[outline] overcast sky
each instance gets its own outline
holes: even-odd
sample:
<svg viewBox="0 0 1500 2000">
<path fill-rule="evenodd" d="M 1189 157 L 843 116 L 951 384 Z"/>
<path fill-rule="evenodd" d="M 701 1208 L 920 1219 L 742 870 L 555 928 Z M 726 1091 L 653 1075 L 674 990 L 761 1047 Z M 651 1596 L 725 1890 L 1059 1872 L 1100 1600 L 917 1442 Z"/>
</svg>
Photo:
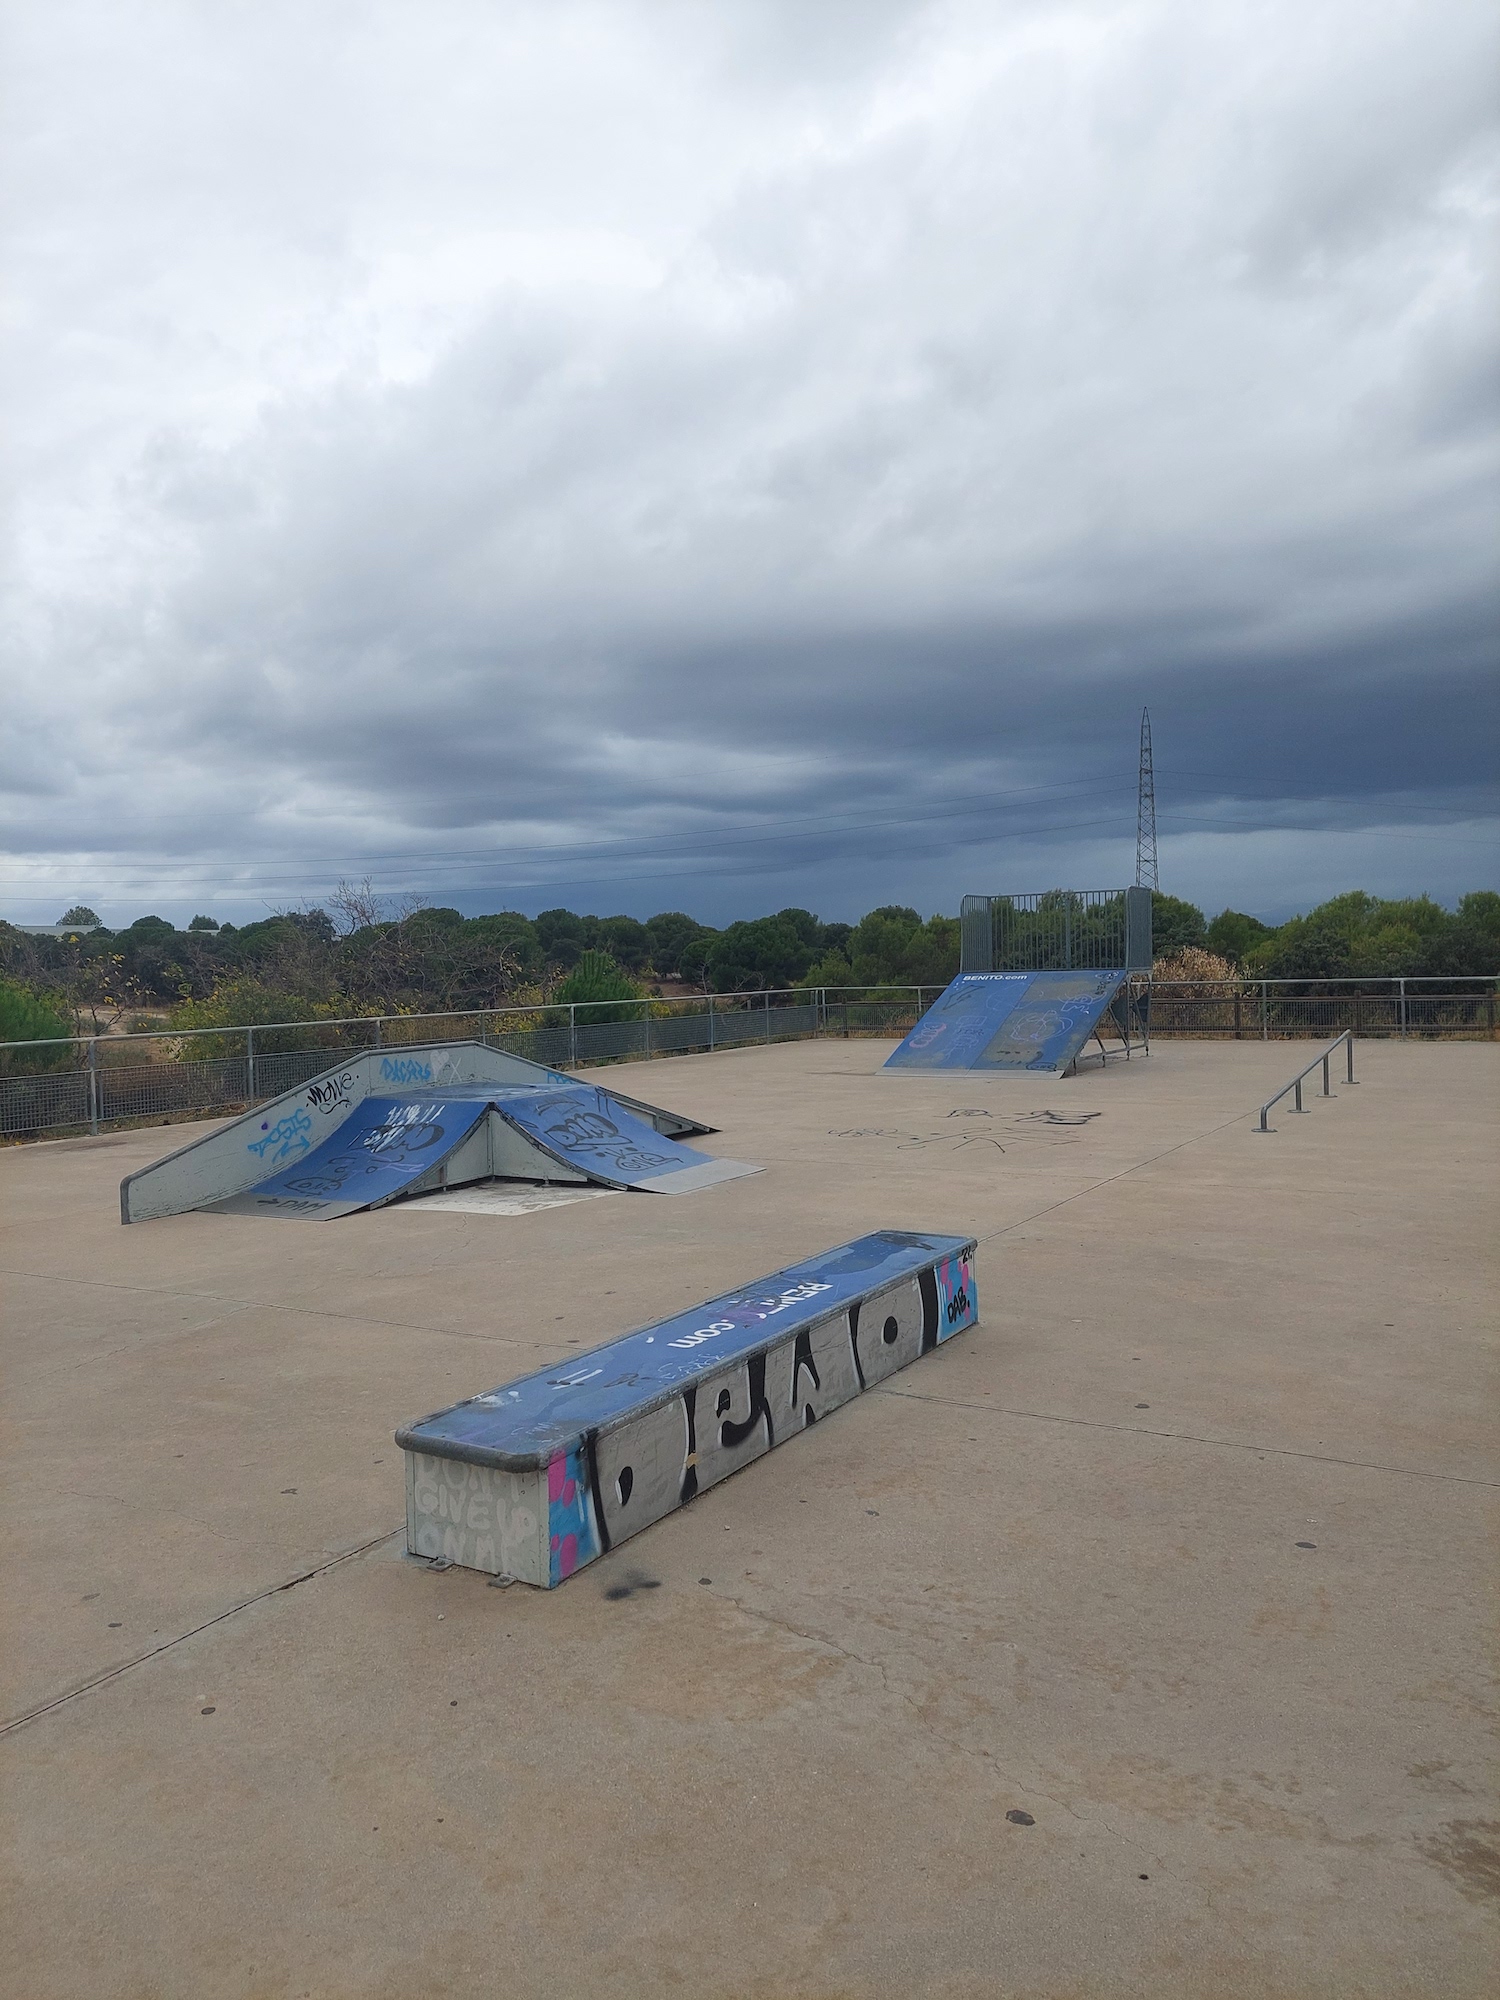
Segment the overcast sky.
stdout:
<svg viewBox="0 0 1500 2000">
<path fill-rule="evenodd" d="M 690 910 L 716 924 L 795 902 L 846 919 L 883 900 L 954 911 L 962 893 L 1132 880 L 1138 716 L 1153 712 L 1164 889 L 1276 918 L 1346 887 L 1453 897 L 1500 880 L 1497 674 L 1496 12 L 1489 0 L 1127 0 L 906 4 L 904 0 L 323 0 L 12 0 L 4 15 L 6 542 L 3 914 L 44 922 L 81 898 L 107 916 L 245 917 L 323 897 L 342 875 L 466 908 Z"/>
</svg>

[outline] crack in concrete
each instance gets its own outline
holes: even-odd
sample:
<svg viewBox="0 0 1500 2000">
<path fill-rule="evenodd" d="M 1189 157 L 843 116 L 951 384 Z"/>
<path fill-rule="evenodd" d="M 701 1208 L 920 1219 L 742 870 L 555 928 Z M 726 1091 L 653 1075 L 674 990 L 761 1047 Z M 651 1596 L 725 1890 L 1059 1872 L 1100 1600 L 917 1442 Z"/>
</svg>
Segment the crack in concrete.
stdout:
<svg viewBox="0 0 1500 2000">
<path fill-rule="evenodd" d="M 65 1693 L 32 1708 L 0 1724 L 0 1737 L 6 1736 L 96 1690 L 255 1605 L 356 1558 L 406 1532 L 403 1524 L 250 1596 L 121 1665 L 97 1675 Z"/>
</svg>

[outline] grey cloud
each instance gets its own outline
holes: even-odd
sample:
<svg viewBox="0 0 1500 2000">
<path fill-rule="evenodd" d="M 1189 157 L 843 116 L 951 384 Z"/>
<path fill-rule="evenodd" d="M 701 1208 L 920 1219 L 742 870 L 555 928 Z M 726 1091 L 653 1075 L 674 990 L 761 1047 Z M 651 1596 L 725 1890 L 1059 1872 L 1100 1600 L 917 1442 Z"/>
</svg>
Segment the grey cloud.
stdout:
<svg viewBox="0 0 1500 2000">
<path fill-rule="evenodd" d="M 159 8 L 139 52 L 114 39 L 117 76 L 83 64 L 51 113 L 39 101 L 105 17 L 81 6 L 30 32 L 17 154 L 43 167 L 41 213 L 11 220 L 32 303 L 12 349 L 27 395 L 7 599 L 28 745 L 7 808 L 10 898 L 189 870 L 247 897 L 299 870 L 308 892 L 376 856 L 452 854 L 455 895 L 503 900 L 549 842 L 653 898 L 646 839 L 692 835 L 702 864 L 672 896 L 721 917 L 775 865 L 829 912 L 873 890 L 955 902 L 988 820 L 934 817 L 948 800 L 1070 782 L 1100 808 L 998 807 L 996 821 L 1056 870 L 1128 866 L 1134 726 L 1143 699 L 1157 717 L 1166 796 L 1227 826 L 1324 830 L 1331 888 L 1362 828 L 1375 866 L 1402 873 L 1401 826 L 1445 889 L 1481 879 L 1491 859 L 1422 831 L 1465 815 L 1493 827 L 1496 423 L 1489 239 L 1498 153 L 1481 75 L 1495 26 L 1480 5 L 1362 10 L 905 6 L 829 8 L 810 48 L 800 7 L 578 9 L 455 5 L 422 46 L 399 8 L 371 8 L 368 36 L 280 9 L 211 21 Z M 91 195 L 65 160 L 96 113 L 121 137 L 119 97 L 133 107 L 116 174 Z M 805 823 L 874 800 L 914 821 L 855 833 Z M 1264 901 L 1299 892 L 1308 870 L 1271 845 Z M 721 829 L 800 820 L 753 857 Z M 1189 863 L 1226 869 L 1211 836 Z"/>
</svg>

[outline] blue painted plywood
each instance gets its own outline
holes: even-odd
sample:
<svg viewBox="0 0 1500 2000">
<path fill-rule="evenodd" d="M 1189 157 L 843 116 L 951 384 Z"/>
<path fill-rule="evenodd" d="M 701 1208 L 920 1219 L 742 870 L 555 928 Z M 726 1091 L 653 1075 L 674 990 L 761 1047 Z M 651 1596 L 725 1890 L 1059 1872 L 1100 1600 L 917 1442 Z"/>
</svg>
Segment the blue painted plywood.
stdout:
<svg viewBox="0 0 1500 2000">
<path fill-rule="evenodd" d="M 266 1131 L 248 1140 L 248 1150 L 270 1149 L 270 1157 L 283 1164 L 247 1192 L 207 1206 L 217 1213 L 258 1213 L 300 1219 L 328 1219 L 392 1199 L 439 1163 L 488 1115 L 490 1099 L 488 1092 L 459 1094 L 440 1091 L 422 1095 L 373 1096 L 365 1098 L 331 1136 L 315 1146 L 306 1134 L 264 1121 Z"/>
<path fill-rule="evenodd" d="M 1062 1069 L 1079 1054 L 1124 981 L 1123 970 L 960 974 L 887 1061 L 886 1067 L 925 1069 L 1020 1069 L 1051 1071 Z"/>
</svg>

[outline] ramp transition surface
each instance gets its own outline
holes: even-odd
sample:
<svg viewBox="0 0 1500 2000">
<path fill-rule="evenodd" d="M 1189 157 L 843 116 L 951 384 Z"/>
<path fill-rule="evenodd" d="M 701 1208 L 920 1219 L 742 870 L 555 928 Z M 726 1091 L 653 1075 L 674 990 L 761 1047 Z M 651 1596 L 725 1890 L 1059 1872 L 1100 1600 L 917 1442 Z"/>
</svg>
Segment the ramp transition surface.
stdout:
<svg viewBox="0 0 1500 2000">
<path fill-rule="evenodd" d="M 1076 1058 L 1128 977 L 1123 969 L 959 974 L 888 1059 L 885 1067 L 924 1069 L 1019 1069 L 1057 1071 Z"/>
<path fill-rule="evenodd" d="M 708 1158 L 657 1132 L 598 1088 L 580 1085 L 556 1090 L 526 1086 L 463 1087 L 367 1096 L 328 1138 L 242 1193 L 201 1205 L 211 1212 L 270 1215 L 292 1219 L 329 1220 L 436 1185 L 432 1177 L 494 1116 L 525 1141 L 517 1178 L 549 1180 L 552 1165 L 563 1168 L 563 1177 L 612 1188 L 679 1193 L 760 1170 L 745 1163 Z M 466 1181 L 489 1177 L 471 1161 Z M 505 1155 L 514 1168 L 514 1146 Z"/>
</svg>

